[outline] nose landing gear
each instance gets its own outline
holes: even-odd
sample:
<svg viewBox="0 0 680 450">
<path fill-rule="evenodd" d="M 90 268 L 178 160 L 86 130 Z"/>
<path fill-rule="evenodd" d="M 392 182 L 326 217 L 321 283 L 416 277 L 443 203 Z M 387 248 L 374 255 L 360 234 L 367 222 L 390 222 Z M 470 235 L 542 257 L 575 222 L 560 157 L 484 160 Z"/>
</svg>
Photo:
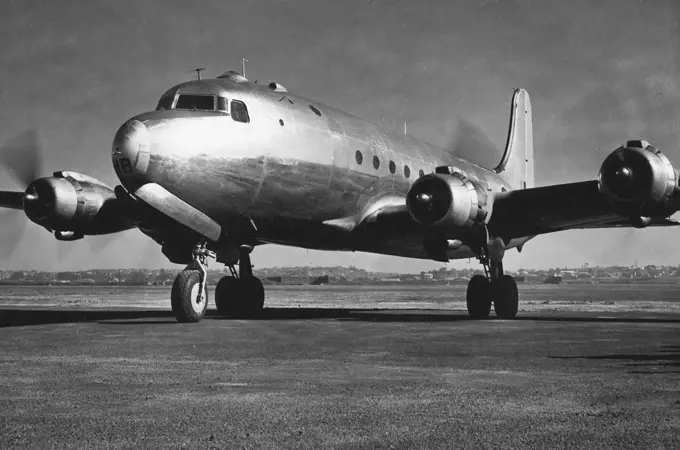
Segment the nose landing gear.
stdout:
<svg viewBox="0 0 680 450">
<path fill-rule="evenodd" d="M 205 241 L 201 241 L 194 249 L 192 253 L 193 259 L 186 267 L 183 271 L 179 273 L 174 282 L 171 293 L 171 303 L 173 314 L 178 321 L 183 323 L 198 322 L 206 315 L 208 299 L 206 284 L 206 270 L 208 257 L 213 256 L 214 258 L 214 253 L 207 249 Z"/>
</svg>

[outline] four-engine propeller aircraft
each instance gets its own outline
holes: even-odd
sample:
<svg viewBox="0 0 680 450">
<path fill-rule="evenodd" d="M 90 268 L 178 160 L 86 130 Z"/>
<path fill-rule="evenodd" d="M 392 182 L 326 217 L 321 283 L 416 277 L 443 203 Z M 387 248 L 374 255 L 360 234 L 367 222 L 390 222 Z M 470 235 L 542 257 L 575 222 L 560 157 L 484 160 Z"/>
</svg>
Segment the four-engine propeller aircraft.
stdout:
<svg viewBox="0 0 680 450">
<path fill-rule="evenodd" d="M 473 318 L 489 317 L 492 303 L 498 317 L 513 318 L 518 310 L 518 288 L 513 278 L 503 273 L 504 251 L 522 247 L 535 235 L 571 229 L 676 225 L 668 217 L 679 209 L 678 175 L 667 158 L 645 141 L 629 141 L 604 160 L 597 180 L 535 188 L 531 102 L 525 90 L 514 91 L 507 143 L 494 168 L 475 163 L 476 148 L 467 148 L 465 160 L 455 151 L 442 149 L 293 94 L 277 83 L 263 85 L 251 82 L 236 72 L 227 72 L 216 79 L 195 80 L 174 86 L 162 95 L 155 111 L 140 114 L 125 122 L 115 134 L 112 147 L 113 166 L 121 184 L 112 189 L 93 177 L 66 171 L 36 179 L 36 168 L 21 166 L 22 156 L 36 153 L 35 145 L 15 139 L 0 153 L 9 169 L 28 185 L 25 192 L 0 192 L 0 206 L 23 210 L 29 219 L 65 241 L 137 228 L 161 245 L 163 254 L 173 263 L 188 264 L 175 280 L 171 294 L 172 311 L 179 322 L 197 322 L 205 315 L 208 301 L 205 268 L 210 257 L 227 266 L 232 274 L 219 280 L 214 293 L 216 308 L 225 314 L 254 315 L 264 307 L 263 284 L 252 274 L 251 251 L 259 245 L 270 243 L 314 249 L 369 252 L 440 261 L 477 257 L 487 274 L 474 276 L 467 287 L 467 308 Z"/>
</svg>

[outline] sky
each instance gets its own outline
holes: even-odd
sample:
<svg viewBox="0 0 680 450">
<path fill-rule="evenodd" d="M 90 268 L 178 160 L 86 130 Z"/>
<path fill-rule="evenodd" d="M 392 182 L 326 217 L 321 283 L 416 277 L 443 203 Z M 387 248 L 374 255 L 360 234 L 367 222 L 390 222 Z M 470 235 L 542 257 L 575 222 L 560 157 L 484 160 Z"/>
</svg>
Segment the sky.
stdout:
<svg viewBox="0 0 680 450">
<path fill-rule="evenodd" d="M 117 128 L 134 114 L 153 109 L 160 95 L 171 86 L 193 78 L 192 68 L 207 67 L 204 76 L 216 76 L 227 70 L 240 70 L 242 56 L 248 59 L 246 70 L 249 80 L 277 81 L 296 93 L 375 122 L 383 122 L 400 130 L 407 121 L 409 134 L 442 147 L 448 144 L 461 118 L 480 127 L 499 148 L 505 143 L 512 89 L 525 87 L 531 96 L 534 118 L 537 186 L 594 179 L 605 156 L 629 139 L 647 139 L 680 167 L 680 3 L 675 0 L 510 1 L 392 0 L 328 0 L 159 1 L 0 0 L 0 144 L 31 128 L 37 130 L 43 151 L 42 175 L 59 170 L 81 171 L 112 185 L 118 184 L 110 160 L 111 141 Z M 69 270 L 128 267 L 180 267 L 167 262 L 158 245 L 135 229 L 112 237 L 91 237 L 64 244 L 14 210 L 0 215 L 0 269 Z M 570 231 L 537 237 L 520 252 L 506 253 L 506 268 L 543 268 L 602 264 L 680 264 L 680 229 Z M 254 266 L 351 265 L 375 271 L 415 272 L 441 267 L 440 263 L 360 253 L 310 251 L 278 246 L 262 246 L 253 255 Z M 28 224 L 20 238 L 8 234 L 2 224 L 23 219 Z M 25 189 L 0 168 L 0 190 Z M 453 268 L 477 264 L 466 260 L 448 263 Z"/>
</svg>

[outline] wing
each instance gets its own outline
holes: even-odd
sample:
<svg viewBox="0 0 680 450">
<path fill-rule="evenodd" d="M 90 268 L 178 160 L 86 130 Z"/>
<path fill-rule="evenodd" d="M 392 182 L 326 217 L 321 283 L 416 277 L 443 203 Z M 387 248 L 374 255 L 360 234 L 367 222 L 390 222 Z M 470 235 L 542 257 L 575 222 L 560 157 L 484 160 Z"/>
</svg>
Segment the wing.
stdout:
<svg viewBox="0 0 680 450">
<path fill-rule="evenodd" d="M 489 224 L 489 229 L 492 234 L 510 238 L 530 236 L 571 229 L 632 227 L 633 223 L 629 217 L 622 216 L 606 199 L 599 191 L 597 181 L 588 181 L 505 192 L 497 195 L 494 200 L 493 210 Z M 677 226 L 679 223 L 664 217 L 653 217 L 648 226 Z"/>
<path fill-rule="evenodd" d="M 495 197 L 490 221 L 488 225 L 490 234 L 510 238 L 517 238 L 573 229 L 617 228 L 634 227 L 631 217 L 623 216 L 599 191 L 597 181 L 588 181 L 519 190 L 500 193 Z M 418 236 L 421 242 L 427 230 L 412 218 L 408 211 L 405 199 L 400 197 L 388 197 L 375 202 L 363 215 L 325 222 L 325 224 L 340 228 L 364 239 L 389 240 L 410 238 Z M 679 226 L 680 222 L 664 217 L 652 217 L 648 226 Z"/>
</svg>

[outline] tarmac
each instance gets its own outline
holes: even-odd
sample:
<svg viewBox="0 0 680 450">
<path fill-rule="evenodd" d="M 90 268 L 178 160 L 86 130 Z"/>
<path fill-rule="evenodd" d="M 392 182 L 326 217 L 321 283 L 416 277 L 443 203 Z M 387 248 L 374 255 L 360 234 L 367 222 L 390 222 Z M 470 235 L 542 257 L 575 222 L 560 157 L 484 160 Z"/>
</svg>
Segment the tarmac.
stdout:
<svg viewBox="0 0 680 450">
<path fill-rule="evenodd" d="M 527 312 L 513 320 L 470 320 L 465 311 L 407 310 L 370 310 L 331 308 L 267 308 L 261 318 L 242 321 L 219 316 L 213 311 L 199 324 L 177 324 L 169 311 L 156 309 L 16 308 L 0 309 L 0 447 L 5 448 L 199 448 L 211 449 L 298 448 L 680 448 L 680 314 L 637 312 Z"/>
</svg>

